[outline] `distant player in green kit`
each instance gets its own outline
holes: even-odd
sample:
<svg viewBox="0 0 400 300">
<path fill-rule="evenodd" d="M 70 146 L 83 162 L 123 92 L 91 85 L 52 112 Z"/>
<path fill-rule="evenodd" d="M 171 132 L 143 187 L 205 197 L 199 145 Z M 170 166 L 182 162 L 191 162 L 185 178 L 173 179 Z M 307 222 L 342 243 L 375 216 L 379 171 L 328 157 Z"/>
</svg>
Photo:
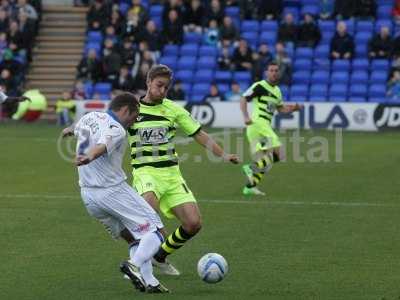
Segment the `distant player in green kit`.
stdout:
<svg viewBox="0 0 400 300">
<path fill-rule="evenodd" d="M 149 71 L 147 77 L 147 93 L 140 101 L 140 113 L 136 122 L 129 130 L 133 173 L 133 183 L 139 194 L 157 211 L 169 218 L 176 217 L 182 224 L 166 238 L 159 251 L 155 256 L 153 262 L 164 274 L 179 275 L 179 271 L 166 261 L 166 257 L 181 247 L 201 229 L 201 215 L 194 196 L 182 176 L 178 164 L 178 157 L 173 141 L 178 127 L 187 135 L 194 138 L 194 140 L 225 161 L 238 163 L 238 157 L 233 154 L 228 154 L 205 132 L 201 129 L 201 125 L 181 106 L 165 98 L 172 81 L 172 72 L 166 65 L 155 65 Z"/>
<path fill-rule="evenodd" d="M 282 113 L 289 113 L 300 110 L 302 106 L 298 104 L 292 105 L 284 105 L 281 92 L 278 86 L 279 76 L 279 65 L 275 62 L 271 62 L 268 66 L 266 71 L 267 79 L 256 82 L 244 93 L 240 103 L 240 107 L 247 127 L 246 133 L 250 146 L 251 153 L 254 160 L 251 164 L 247 164 L 243 165 L 243 170 L 248 179 L 248 183 L 243 189 L 243 195 L 266 195 L 256 187 L 262 178 L 272 167 L 273 163 L 280 161 L 280 154 L 279 150 L 281 145 L 279 138 L 272 129 L 271 124 L 272 118 L 276 110 Z M 253 102 L 253 109 L 251 119 L 247 108 L 247 102 Z"/>
</svg>

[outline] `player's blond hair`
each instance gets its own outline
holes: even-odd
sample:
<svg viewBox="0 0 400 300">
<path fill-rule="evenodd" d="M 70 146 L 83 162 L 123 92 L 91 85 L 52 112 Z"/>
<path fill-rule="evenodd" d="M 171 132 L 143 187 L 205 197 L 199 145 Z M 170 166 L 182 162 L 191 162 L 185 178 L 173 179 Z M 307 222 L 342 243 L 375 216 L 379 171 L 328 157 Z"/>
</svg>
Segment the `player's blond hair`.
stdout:
<svg viewBox="0 0 400 300">
<path fill-rule="evenodd" d="M 173 73 L 171 69 L 167 66 L 162 64 L 158 64 L 152 66 L 147 75 L 147 80 L 148 80 L 152 81 L 154 78 L 159 77 L 166 77 L 171 80 L 173 75 Z"/>
</svg>

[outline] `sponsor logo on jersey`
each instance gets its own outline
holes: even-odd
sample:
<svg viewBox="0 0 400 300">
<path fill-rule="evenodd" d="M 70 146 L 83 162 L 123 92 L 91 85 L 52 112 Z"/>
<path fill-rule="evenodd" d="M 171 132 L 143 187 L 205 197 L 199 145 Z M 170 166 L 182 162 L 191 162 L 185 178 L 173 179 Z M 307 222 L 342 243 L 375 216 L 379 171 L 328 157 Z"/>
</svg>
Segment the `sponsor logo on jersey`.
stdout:
<svg viewBox="0 0 400 300">
<path fill-rule="evenodd" d="M 141 144 L 144 145 L 153 145 L 167 143 L 168 139 L 167 135 L 168 129 L 164 127 L 153 127 L 151 128 L 140 128 L 138 129 L 138 133 L 140 137 Z"/>
</svg>

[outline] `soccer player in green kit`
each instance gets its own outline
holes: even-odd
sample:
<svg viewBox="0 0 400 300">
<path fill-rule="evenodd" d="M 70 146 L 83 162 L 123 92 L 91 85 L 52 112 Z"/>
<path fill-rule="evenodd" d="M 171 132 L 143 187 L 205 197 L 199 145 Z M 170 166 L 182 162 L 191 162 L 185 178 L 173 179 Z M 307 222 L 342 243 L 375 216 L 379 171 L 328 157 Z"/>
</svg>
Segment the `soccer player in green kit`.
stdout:
<svg viewBox="0 0 400 300">
<path fill-rule="evenodd" d="M 243 93 L 240 106 L 246 126 L 246 133 L 250 146 L 251 153 L 254 160 L 251 164 L 245 164 L 242 168 L 248 180 L 247 184 L 243 189 L 243 195 L 265 195 L 265 193 L 256 188 L 262 178 L 272 167 L 273 163 L 279 162 L 280 158 L 280 150 L 281 143 L 271 126 L 272 118 L 276 110 L 281 113 L 290 113 L 302 109 L 302 106 L 298 104 L 292 105 L 284 105 L 281 92 L 278 86 L 279 76 L 279 67 L 277 62 L 271 62 L 266 69 L 266 73 L 267 79 L 256 82 L 249 89 Z M 247 108 L 247 102 L 253 102 L 253 109 L 251 119 Z"/>
<path fill-rule="evenodd" d="M 194 196 L 182 176 L 178 164 L 178 158 L 173 141 L 178 126 L 188 136 L 193 137 L 195 141 L 208 149 L 217 156 L 223 158 L 223 160 L 237 164 L 239 160 L 235 154 L 228 154 L 205 132 L 201 129 L 201 125 L 191 117 L 190 113 L 181 106 L 166 98 L 167 93 L 172 81 L 172 72 L 166 65 L 155 65 L 149 71 L 147 77 L 147 93 L 140 101 L 140 112 L 137 122 L 128 130 L 130 137 L 131 153 L 133 172 L 133 184 L 139 193 L 156 211 L 161 213 L 168 218 L 176 217 L 182 224 L 173 233 L 167 236 L 159 251 L 154 257 L 153 264 L 159 267 L 164 274 L 179 275 L 179 271 L 166 261 L 166 257 L 181 247 L 190 239 L 199 232 L 201 225 L 201 215 Z"/>
</svg>

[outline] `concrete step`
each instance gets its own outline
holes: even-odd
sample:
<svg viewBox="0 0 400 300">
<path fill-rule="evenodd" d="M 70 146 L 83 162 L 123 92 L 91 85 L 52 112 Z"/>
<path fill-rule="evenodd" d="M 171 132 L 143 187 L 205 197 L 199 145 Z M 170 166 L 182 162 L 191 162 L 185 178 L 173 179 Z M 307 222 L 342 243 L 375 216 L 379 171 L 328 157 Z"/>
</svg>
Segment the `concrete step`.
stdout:
<svg viewBox="0 0 400 300">
<path fill-rule="evenodd" d="M 35 56 L 35 61 L 75 61 L 75 63 L 79 62 L 82 56 L 81 54 L 66 54 L 68 53 L 63 54 L 59 53 L 60 54 L 47 54 L 39 52 Z"/>
<path fill-rule="evenodd" d="M 72 67 L 57 67 L 59 68 L 40 66 L 34 66 L 30 68 L 30 74 L 48 74 L 55 75 L 65 73 L 76 73 L 76 66 Z"/>
<path fill-rule="evenodd" d="M 84 44 L 84 40 L 70 42 L 72 41 L 62 41 L 58 42 L 46 40 L 45 41 L 41 41 L 37 43 L 36 42 L 35 49 L 33 50 L 41 49 L 49 51 L 53 51 L 68 50 L 72 49 L 76 51 L 78 51 L 76 50 L 82 51 Z"/>
<path fill-rule="evenodd" d="M 72 14 L 54 13 L 50 13 L 48 14 L 44 14 L 42 18 L 42 21 L 44 22 L 51 21 L 49 22 L 56 21 L 77 22 L 86 22 L 86 14 Z"/>
<path fill-rule="evenodd" d="M 86 21 L 84 20 L 46 20 L 40 23 L 41 28 L 86 28 Z"/>
<path fill-rule="evenodd" d="M 78 63 L 79 62 L 73 61 L 49 61 L 37 60 L 35 58 L 31 64 L 34 67 L 48 67 L 52 68 L 69 67 L 76 67 Z"/>
<path fill-rule="evenodd" d="M 57 28 L 53 28 L 47 27 L 45 28 L 41 28 L 39 32 L 39 36 L 60 36 L 64 37 L 77 36 L 81 36 L 85 37 L 86 29 L 87 28 L 63 28 L 61 27 Z"/>
<path fill-rule="evenodd" d="M 86 36 L 81 34 L 68 36 L 58 35 L 43 35 L 39 34 L 39 35 L 36 39 L 37 42 L 48 42 L 59 43 L 57 42 L 64 43 L 68 43 L 70 42 L 75 43 L 79 42 L 83 43 L 86 39 Z"/>
<path fill-rule="evenodd" d="M 31 80 L 27 81 L 27 86 L 32 87 L 40 88 L 55 87 L 60 87 L 58 88 L 66 87 L 70 87 L 72 86 L 72 82 L 68 80 L 56 80 L 52 81 L 40 80 Z"/>
<path fill-rule="evenodd" d="M 74 6 L 54 5 L 44 5 L 42 9 L 43 13 L 61 13 L 59 12 L 66 13 L 72 13 L 76 14 L 81 13 L 88 13 L 86 12 L 90 9 L 87 7 L 78 7 Z"/>
<path fill-rule="evenodd" d="M 50 48 L 44 47 L 41 45 L 36 47 L 35 48 L 33 52 L 34 55 L 40 55 L 44 54 L 49 55 L 56 54 L 60 54 L 62 53 L 66 55 L 78 55 L 82 56 L 82 50 L 83 44 L 81 47 L 73 48 Z"/>
<path fill-rule="evenodd" d="M 51 81 L 56 81 L 60 80 L 67 81 L 71 82 L 75 80 L 76 76 L 75 72 L 66 73 L 62 72 L 58 73 L 59 74 L 47 73 L 33 73 L 31 72 L 26 76 L 27 80 L 33 81 L 31 80 Z"/>
</svg>

